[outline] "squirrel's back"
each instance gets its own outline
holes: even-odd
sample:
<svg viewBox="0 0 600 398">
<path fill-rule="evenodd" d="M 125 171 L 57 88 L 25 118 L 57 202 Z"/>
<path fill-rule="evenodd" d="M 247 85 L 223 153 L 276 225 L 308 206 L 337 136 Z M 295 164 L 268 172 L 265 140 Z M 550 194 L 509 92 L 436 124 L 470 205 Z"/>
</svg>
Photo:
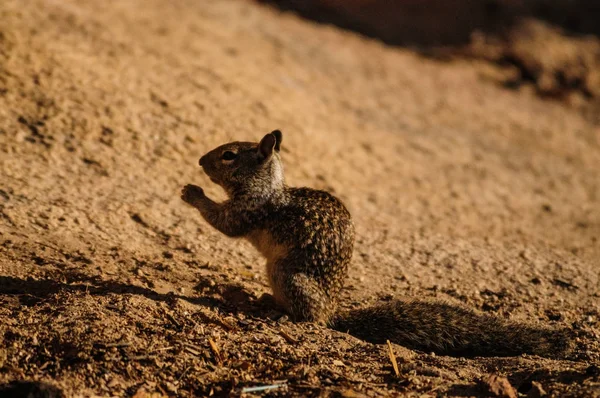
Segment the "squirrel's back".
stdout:
<svg viewBox="0 0 600 398">
<path fill-rule="evenodd" d="M 347 277 L 348 265 L 351 260 L 354 242 L 354 226 L 349 212 L 340 200 L 327 192 L 308 188 L 295 188 L 285 187 L 278 200 L 268 204 L 266 215 L 246 238 L 267 258 L 267 274 L 276 300 L 292 314 L 296 320 L 306 320 L 323 323 L 327 323 L 334 312 L 339 294 Z"/>
</svg>

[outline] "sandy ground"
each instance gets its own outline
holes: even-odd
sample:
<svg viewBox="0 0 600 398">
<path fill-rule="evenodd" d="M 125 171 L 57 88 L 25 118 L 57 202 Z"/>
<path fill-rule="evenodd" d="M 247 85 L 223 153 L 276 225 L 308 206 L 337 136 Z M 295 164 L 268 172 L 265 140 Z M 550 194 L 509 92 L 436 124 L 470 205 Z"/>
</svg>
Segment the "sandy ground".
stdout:
<svg viewBox="0 0 600 398">
<path fill-rule="evenodd" d="M 485 379 L 492 373 L 505 377 L 522 395 L 600 396 L 600 126 L 575 108 L 539 97 L 527 86 L 512 91 L 495 81 L 493 65 L 475 60 L 440 61 L 245 1 L 203 0 L 105 2 L 78 0 L 5 0 L 0 3 L 0 375 L 4 390 L 46 387 L 57 396 L 169 395 L 190 396 L 239 394 L 244 387 L 288 382 L 270 395 L 326 395 L 352 397 L 394 394 L 467 396 L 487 394 Z M 364 305 L 395 296 L 439 297 L 504 317 L 544 325 L 570 326 L 580 334 L 578 352 L 569 360 L 551 360 L 533 356 L 469 359 L 438 356 L 393 346 L 400 365 L 400 376 L 394 375 L 386 346 L 373 345 L 318 326 L 281 321 L 255 300 L 268 289 L 261 258 L 248 243 L 223 238 L 178 198 L 185 183 L 199 184 L 211 197 L 225 197 L 196 166 L 199 155 L 229 140 L 255 140 L 277 127 L 285 133 L 283 153 L 288 184 L 326 189 L 344 199 L 357 224 L 357 243 L 343 305 Z"/>
</svg>

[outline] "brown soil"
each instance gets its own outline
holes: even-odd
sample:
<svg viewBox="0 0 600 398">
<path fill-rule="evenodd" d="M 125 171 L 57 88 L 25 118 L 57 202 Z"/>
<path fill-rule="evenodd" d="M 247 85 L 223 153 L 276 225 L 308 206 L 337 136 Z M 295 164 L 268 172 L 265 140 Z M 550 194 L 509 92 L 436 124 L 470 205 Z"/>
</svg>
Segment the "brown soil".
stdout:
<svg viewBox="0 0 600 398">
<path fill-rule="evenodd" d="M 1 393 L 34 390 L 41 396 L 179 395 L 190 396 L 240 394 L 241 388 L 287 382 L 269 395 L 377 396 L 398 393 L 440 395 L 531 394 L 561 396 L 600 396 L 600 126 L 573 107 L 539 98 L 532 89 L 508 90 L 497 83 L 491 64 L 475 60 L 439 61 L 245 1 L 205 0 L 103 2 L 92 0 L 18 0 L 0 2 L 0 375 Z M 463 359 L 412 351 L 393 345 L 400 373 L 395 376 L 387 349 L 315 325 L 290 323 L 256 301 L 267 289 L 262 260 L 248 243 L 223 238 L 178 198 L 182 184 L 197 183 L 212 197 L 225 197 L 197 168 L 197 157 L 215 146 L 233 139 L 255 140 L 275 128 L 283 129 L 287 183 L 327 189 L 343 199 L 354 216 L 358 234 L 351 274 L 344 295 L 345 306 L 365 305 L 394 296 L 439 297 L 515 320 L 571 327 L 578 332 L 578 350 L 571 360 L 551 360 L 533 356 Z"/>
</svg>

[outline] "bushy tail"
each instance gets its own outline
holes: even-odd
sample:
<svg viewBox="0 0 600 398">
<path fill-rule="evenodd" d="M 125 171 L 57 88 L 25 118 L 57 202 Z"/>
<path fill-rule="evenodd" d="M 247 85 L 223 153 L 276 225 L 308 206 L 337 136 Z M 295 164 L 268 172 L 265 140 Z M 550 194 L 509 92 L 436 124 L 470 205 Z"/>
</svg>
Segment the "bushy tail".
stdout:
<svg viewBox="0 0 600 398">
<path fill-rule="evenodd" d="M 572 333 L 567 329 L 554 329 L 538 328 L 520 323 L 506 321 L 502 319 L 441 301 L 396 300 L 392 302 L 362 309 L 339 313 L 329 322 L 332 328 L 373 343 L 384 343 L 388 340 L 408 348 L 445 355 L 470 357 L 477 356 L 513 356 L 526 353 L 548 357 L 565 357 L 572 349 Z"/>
</svg>

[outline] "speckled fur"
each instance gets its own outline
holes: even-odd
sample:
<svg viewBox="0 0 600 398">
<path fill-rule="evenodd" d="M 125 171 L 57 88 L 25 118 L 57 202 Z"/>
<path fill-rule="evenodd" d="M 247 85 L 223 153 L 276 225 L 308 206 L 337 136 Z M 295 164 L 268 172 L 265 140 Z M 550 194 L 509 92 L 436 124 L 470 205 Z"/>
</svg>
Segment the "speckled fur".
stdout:
<svg viewBox="0 0 600 398">
<path fill-rule="evenodd" d="M 204 219 L 215 228 L 228 236 L 247 238 L 267 260 L 267 271 L 274 298 L 295 320 L 317 322 L 374 343 L 383 343 L 388 340 L 410 348 L 450 355 L 473 356 L 503 356 L 529 353 L 547 356 L 561 356 L 570 350 L 569 330 L 553 330 L 512 323 L 462 307 L 441 302 L 402 300 L 348 312 L 336 312 L 337 301 L 346 278 L 354 244 L 354 226 L 349 212 L 337 198 L 326 192 L 307 188 L 293 188 L 285 185 L 280 152 L 282 133 L 277 130 L 263 137 L 260 143 L 234 142 L 223 145 L 209 152 L 200 159 L 200 164 L 212 181 L 222 186 L 229 195 L 229 200 L 219 204 L 206 197 L 201 187 L 186 185 L 182 192 L 182 199 L 199 210 Z"/>
<path fill-rule="evenodd" d="M 509 322 L 497 317 L 482 313 L 460 306 L 439 301 L 400 299 L 391 302 L 357 310 L 336 314 L 332 322 L 334 328 L 341 331 L 347 331 L 356 337 L 375 343 L 384 343 L 389 340 L 409 348 L 448 355 L 468 357 L 479 356 L 514 356 L 526 353 L 550 357 L 564 358 L 572 351 L 572 333 L 567 329 L 540 328 L 517 322 Z"/>
</svg>

